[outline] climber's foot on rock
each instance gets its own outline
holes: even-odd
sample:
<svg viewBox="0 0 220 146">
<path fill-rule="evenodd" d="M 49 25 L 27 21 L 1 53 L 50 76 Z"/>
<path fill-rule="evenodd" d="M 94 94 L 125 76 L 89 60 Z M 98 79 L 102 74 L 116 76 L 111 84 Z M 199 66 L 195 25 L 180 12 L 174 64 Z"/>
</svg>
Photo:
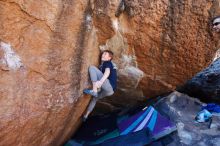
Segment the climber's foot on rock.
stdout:
<svg viewBox="0 0 220 146">
<path fill-rule="evenodd" d="M 93 90 L 88 89 L 84 89 L 83 92 L 83 93 L 91 95 L 94 97 L 98 97 L 98 93 L 93 91 Z"/>
</svg>

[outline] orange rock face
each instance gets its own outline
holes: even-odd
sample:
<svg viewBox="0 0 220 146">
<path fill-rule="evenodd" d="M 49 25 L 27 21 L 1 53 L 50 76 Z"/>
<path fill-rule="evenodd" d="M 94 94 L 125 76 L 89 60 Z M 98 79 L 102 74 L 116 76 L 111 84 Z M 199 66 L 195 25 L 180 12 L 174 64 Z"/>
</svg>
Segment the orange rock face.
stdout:
<svg viewBox="0 0 220 146">
<path fill-rule="evenodd" d="M 30 0 L 0 0 L 0 87 L 0 145 L 40 146 L 54 146 L 63 144 L 77 128 L 80 123 L 79 119 L 88 104 L 90 97 L 83 96 L 82 89 L 89 87 L 87 67 L 91 64 L 97 65 L 100 50 L 109 49 L 115 53 L 115 62 L 118 66 L 118 95 L 123 104 L 123 96 L 128 95 L 133 96 L 138 95 L 155 96 L 169 91 L 181 84 L 203 68 L 211 61 L 216 49 L 217 41 L 210 30 L 208 23 L 211 17 L 219 13 L 218 1 L 191 1 L 145 0 L 141 1 L 135 0 L 123 0 L 121 4 L 115 0 L 104 1 L 100 0 L 46 0 L 42 1 Z M 116 97 L 114 102 L 118 102 Z"/>
<path fill-rule="evenodd" d="M 132 84 L 132 88 L 137 87 L 136 85 L 143 90 L 144 95 L 151 97 L 161 94 L 174 89 L 179 85 L 180 85 L 210 63 L 217 48 L 216 47 L 217 39 L 214 38 L 209 25 L 209 21 L 214 14 L 219 8 L 215 7 L 216 3 L 208 1 L 195 2 L 187 1 L 182 2 L 178 1 L 136 1 L 124 0 L 125 7 L 117 19 L 111 16 L 116 12 L 110 11 L 114 8 L 109 8 L 109 15 L 112 19 L 113 26 L 117 26 L 115 28 L 116 34 L 112 36 L 112 38 L 107 40 L 105 47 L 118 53 L 116 62 L 123 65 L 119 67 L 120 77 L 127 79 L 120 80 L 120 88 L 131 90 L 127 87 Z M 130 83 L 136 81 L 135 85 Z M 119 42 L 121 43 L 119 45 L 115 44 Z M 134 79 L 134 75 L 136 75 L 136 79 Z"/>
<path fill-rule="evenodd" d="M 140 17 L 134 17 L 134 28 L 139 35 L 130 40 L 134 47 L 139 69 L 144 71 L 145 75 L 140 84 L 140 88 L 144 90 L 145 95 L 150 96 L 155 96 L 175 88 L 180 85 L 201 70 L 211 62 L 213 57 L 213 53 L 217 50 L 215 45 L 216 41 L 211 34 L 209 26 L 210 14 L 213 4 L 212 2 L 198 1 L 152 1 L 151 3 L 145 2 L 139 3 L 136 15 L 140 14 Z"/>
<path fill-rule="evenodd" d="M 88 28 L 90 23 L 85 20 L 89 14 L 87 1 L 75 1 L 47 0 L 43 1 L 25 0 L 15 0 L 13 1 L 0 1 L 0 19 L 1 23 L 0 28 L 0 80 L 1 84 L 0 93 L 0 145 L 17 145 L 24 146 L 33 145 L 31 146 L 61 145 L 73 132 L 76 128 L 80 117 L 88 103 L 90 97 L 82 97 L 82 89 L 87 86 L 87 71 L 88 63 L 97 63 L 96 57 L 99 51 L 94 49 L 96 44 L 89 38 L 94 38 Z"/>
</svg>

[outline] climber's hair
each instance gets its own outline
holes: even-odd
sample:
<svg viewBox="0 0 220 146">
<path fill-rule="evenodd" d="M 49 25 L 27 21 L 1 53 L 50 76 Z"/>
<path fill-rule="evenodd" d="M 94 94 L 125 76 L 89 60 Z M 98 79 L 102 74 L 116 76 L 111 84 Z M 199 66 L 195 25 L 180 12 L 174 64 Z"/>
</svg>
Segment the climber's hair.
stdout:
<svg viewBox="0 0 220 146">
<path fill-rule="evenodd" d="M 104 54 L 102 53 L 107 52 L 111 58 L 112 61 L 114 54 L 112 51 L 108 50 L 105 50 L 101 53 Z"/>
</svg>

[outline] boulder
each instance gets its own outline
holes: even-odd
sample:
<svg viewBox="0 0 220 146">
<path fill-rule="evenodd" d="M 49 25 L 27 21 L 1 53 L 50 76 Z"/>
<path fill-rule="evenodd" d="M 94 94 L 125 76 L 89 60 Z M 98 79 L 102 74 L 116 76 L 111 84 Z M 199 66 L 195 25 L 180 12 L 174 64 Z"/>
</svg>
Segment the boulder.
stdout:
<svg viewBox="0 0 220 146">
<path fill-rule="evenodd" d="M 88 15 L 88 4 L 86 0 L 82 1 L 76 1 L 46 0 L 42 1 L 28 0 L 15 0 L 5 1 L 0 1 L 0 19 L 1 23 L 0 28 L 0 89 L 0 145 L 3 146 L 7 145 L 14 146 L 18 145 L 23 146 L 55 146 L 59 146 L 68 139 L 77 128 L 80 123 L 80 117 L 88 104 L 90 96 L 83 96 L 82 91 L 88 84 L 87 80 L 88 76 L 87 71 L 88 63 L 97 63 L 98 50 L 91 50 L 96 45 L 90 42 L 92 33 L 88 32 L 88 21 L 84 21 Z"/>
<path fill-rule="evenodd" d="M 220 103 L 220 57 L 213 62 L 205 69 L 200 72 L 194 76 L 191 80 L 187 81 L 185 85 L 178 90 L 191 96 L 196 97 L 200 99 L 205 102 L 211 102 Z"/>
<path fill-rule="evenodd" d="M 169 139 L 169 143 L 165 144 L 169 146 L 180 145 L 188 146 L 195 145 L 201 146 L 212 145 L 216 146 L 220 144 L 219 143 L 220 138 L 219 134 L 220 122 L 220 118 L 218 114 L 213 114 L 211 123 L 207 122 L 201 123 L 196 122 L 195 119 L 196 115 L 201 111 L 202 105 L 206 104 L 197 99 L 181 93 L 175 91 L 169 95 L 161 99 L 154 105 L 156 109 L 176 123 L 177 128 L 177 132 L 172 134 Z M 163 138 L 161 141 L 163 142 Z"/>
<path fill-rule="evenodd" d="M 100 49 L 111 49 L 115 54 L 115 62 L 118 66 L 119 78 L 119 87 L 117 88 L 125 92 L 135 89 L 141 89 L 144 95 L 148 97 L 152 97 L 174 90 L 178 85 L 183 85 L 185 81 L 191 78 L 211 62 L 217 49 L 218 39 L 211 31 L 209 23 L 212 16 L 217 15 L 217 11 L 220 8 L 215 5 L 220 1 L 176 1 L 172 0 L 168 1 L 154 0 L 145 0 L 141 1 L 135 0 L 122 0 L 124 6 L 114 1 L 110 1 L 105 3 L 100 0 L 96 0 L 94 6 L 93 15 L 95 18 L 104 15 L 106 16 L 102 19 L 94 19 L 94 25 L 97 30 L 97 35 Z M 112 31 L 113 29 L 115 33 L 106 33 L 107 30 Z M 104 25 L 100 29 L 100 24 Z M 114 17 L 116 13 L 118 17 Z M 113 23 L 105 23 L 110 21 Z M 121 11 L 119 14 L 117 10 Z"/>
<path fill-rule="evenodd" d="M 113 51 L 115 55 L 114 61 L 118 66 L 118 90 L 114 98 L 115 104 L 120 96 L 120 106 L 127 106 L 126 99 L 132 104 L 138 102 L 147 98 L 135 98 L 131 95 L 137 95 L 151 97 L 171 91 L 178 85 L 182 85 L 184 81 L 190 78 L 210 62 L 216 50 L 217 39 L 211 33 L 208 23 L 211 17 L 217 14 L 219 8 L 218 1 L 203 1 L 146 0 L 140 1 L 123 0 L 121 5 L 119 1 L 111 0 L 43 0 L 39 1 L 33 0 L 0 0 L 0 106 L 0 145 L 45 146 L 58 146 L 63 144 L 77 128 L 80 123 L 80 117 L 88 104 L 90 97 L 82 94 L 83 89 L 91 86 L 88 77 L 88 65 L 98 65 L 100 50 L 109 49 Z"/>
</svg>

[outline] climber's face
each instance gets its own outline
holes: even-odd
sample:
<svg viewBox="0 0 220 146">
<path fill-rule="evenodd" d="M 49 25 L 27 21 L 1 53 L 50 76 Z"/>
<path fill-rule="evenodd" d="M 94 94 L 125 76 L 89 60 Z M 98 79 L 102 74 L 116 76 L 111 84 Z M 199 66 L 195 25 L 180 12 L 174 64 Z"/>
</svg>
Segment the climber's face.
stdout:
<svg viewBox="0 0 220 146">
<path fill-rule="evenodd" d="M 101 58 L 102 61 L 110 61 L 111 59 L 111 57 L 108 52 L 103 52 Z"/>
<path fill-rule="evenodd" d="M 216 18 L 215 20 L 214 18 L 212 25 L 213 23 L 213 28 L 216 32 L 220 32 L 220 18 Z"/>
</svg>

